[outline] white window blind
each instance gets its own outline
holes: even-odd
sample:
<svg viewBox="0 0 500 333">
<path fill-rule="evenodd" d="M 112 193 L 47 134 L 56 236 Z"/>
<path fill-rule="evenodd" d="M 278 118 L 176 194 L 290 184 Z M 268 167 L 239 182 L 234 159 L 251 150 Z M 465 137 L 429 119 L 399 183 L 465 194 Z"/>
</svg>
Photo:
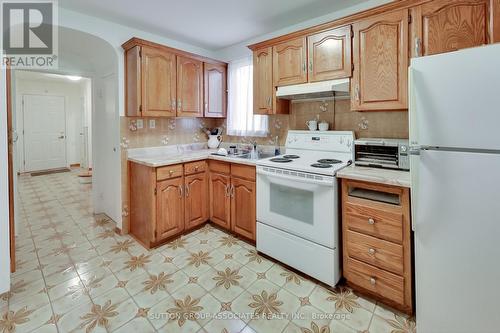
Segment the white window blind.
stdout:
<svg viewBox="0 0 500 333">
<path fill-rule="evenodd" d="M 228 64 L 228 104 L 227 127 L 227 134 L 235 136 L 267 136 L 268 132 L 268 116 L 258 115 L 253 115 L 253 70 L 252 57 L 248 57 L 239 60 L 233 61 Z"/>
</svg>

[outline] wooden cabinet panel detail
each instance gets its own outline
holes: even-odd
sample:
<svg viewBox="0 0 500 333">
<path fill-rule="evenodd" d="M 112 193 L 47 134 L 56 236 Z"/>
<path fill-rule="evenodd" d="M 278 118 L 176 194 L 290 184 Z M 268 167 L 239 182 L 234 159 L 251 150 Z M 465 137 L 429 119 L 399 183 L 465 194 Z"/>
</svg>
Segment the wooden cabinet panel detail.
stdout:
<svg viewBox="0 0 500 333">
<path fill-rule="evenodd" d="M 173 54 L 147 47 L 142 47 L 142 54 L 142 116 L 175 116 L 176 80 L 176 56 Z"/>
<path fill-rule="evenodd" d="M 207 220 L 209 215 L 208 206 L 208 181 L 206 172 L 185 176 L 185 224 L 186 228 L 191 228 L 201 224 Z"/>
<path fill-rule="evenodd" d="M 471 47 L 487 44 L 490 39 L 489 23 L 490 19 L 490 0 L 466 0 L 462 1 L 448 0 L 438 0 L 423 5 L 413 10 L 415 19 L 416 40 L 413 41 L 415 49 L 413 51 L 413 56 L 423 56 L 448 52 Z"/>
<path fill-rule="evenodd" d="M 210 184 L 209 188 L 210 194 L 210 220 L 216 224 L 230 231 L 231 227 L 230 219 L 231 217 L 231 200 L 229 195 L 230 181 L 230 176 L 212 172 L 210 176 Z"/>
<path fill-rule="evenodd" d="M 398 110 L 407 108 L 407 83 L 408 61 L 408 10 L 401 10 L 371 18 L 354 24 L 354 73 L 352 83 L 353 96 L 352 101 L 352 110 Z"/>
<path fill-rule="evenodd" d="M 173 179 L 164 181 L 157 183 L 157 215 L 155 237 L 155 241 L 157 242 L 180 233 L 184 230 L 184 210 L 183 187 L 183 177 Z"/>
<path fill-rule="evenodd" d="M 280 86 L 304 83 L 307 82 L 306 48 L 306 38 L 304 37 L 299 38 L 284 42 L 273 47 L 273 78 L 274 86 Z"/>
<path fill-rule="evenodd" d="M 352 56 L 351 49 L 352 39 L 351 26 L 347 26 L 316 34 L 307 37 L 309 66 L 308 69 L 308 81 L 312 82 L 351 77 L 352 73 Z"/>
<path fill-rule="evenodd" d="M 231 180 L 231 222 L 233 231 L 251 240 L 255 240 L 256 218 L 256 203 L 255 182 L 232 177 Z"/>
<path fill-rule="evenodd" d="M 254 73 L 253 81 L 254 103 L 254 114 L 267 114 L 272 113 L 273 83 L 272 78 L 273 71 L 272 66 L 272 47 L 270 47 L 254 51 L 253 59 Z"/>
<path fill-rule="evenodd" d="M 204 116 L 214 118 L 222 118 L 226 117 L 227 99 L 227 91 L 226 82 L 227 70 L 226 66 L 210 64 L 204 63 Z"/>
<path fill-rule="evenodd" d="M 203 102 L 203 64 L 201 61 L 185 57 L 179 56 L 177 58 L 177 116 L 182 117 L 203 117 L 203 110 L 202 106 Z"/>
</svg>

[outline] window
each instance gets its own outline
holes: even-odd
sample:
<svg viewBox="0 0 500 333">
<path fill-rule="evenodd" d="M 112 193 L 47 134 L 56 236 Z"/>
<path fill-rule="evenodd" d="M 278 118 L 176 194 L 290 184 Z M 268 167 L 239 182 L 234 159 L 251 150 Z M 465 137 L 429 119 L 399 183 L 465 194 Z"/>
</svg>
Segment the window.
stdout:
<svg viewBox="0 0 500 333">
<path fill-rule="evenodd" d="M 242 59 L 230 62 L 228 66 L 228 106 L 227 129 L 227 134 L 235 136 L 258 136 L 263 137 L 268 135 L 268 117 L 266 116 L 253 114 L 253 72 L 252 57 Z"/>
</svg>

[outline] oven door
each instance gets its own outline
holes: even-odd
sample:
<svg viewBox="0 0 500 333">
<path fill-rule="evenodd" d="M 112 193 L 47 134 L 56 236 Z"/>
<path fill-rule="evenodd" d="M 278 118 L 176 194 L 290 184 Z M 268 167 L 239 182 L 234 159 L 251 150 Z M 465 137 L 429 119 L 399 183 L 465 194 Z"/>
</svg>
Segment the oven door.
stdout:
<svg viewBox="0 0 500 333">
<path fill-rule="evenodd" d="M 305 177 L 293 176 L 294 172 L 286 171 L 282 173 L 273 173 L 264 171 L 262 167 L 257 170 L 257 220 L 262 223 L 330 248 L 335 248 L 338 242 L 337 193 L 337 182 L 335 177 L 321 176 L 313 176 L 312 179 Z"/>
</svg>

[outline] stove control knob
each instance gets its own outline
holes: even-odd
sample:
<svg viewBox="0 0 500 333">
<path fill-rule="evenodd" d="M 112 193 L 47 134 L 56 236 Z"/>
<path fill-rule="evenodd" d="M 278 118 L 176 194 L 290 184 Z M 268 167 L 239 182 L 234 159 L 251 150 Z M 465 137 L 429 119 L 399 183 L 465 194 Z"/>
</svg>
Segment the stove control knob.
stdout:
<svg viewBox="0 0 500 333">
<path fill-rule="evenodd" d="M 402 147 L 401 145 L 401 152 L 406 153 L 407 151 L 407 146 L 403 145 Z"/>
</svg>

